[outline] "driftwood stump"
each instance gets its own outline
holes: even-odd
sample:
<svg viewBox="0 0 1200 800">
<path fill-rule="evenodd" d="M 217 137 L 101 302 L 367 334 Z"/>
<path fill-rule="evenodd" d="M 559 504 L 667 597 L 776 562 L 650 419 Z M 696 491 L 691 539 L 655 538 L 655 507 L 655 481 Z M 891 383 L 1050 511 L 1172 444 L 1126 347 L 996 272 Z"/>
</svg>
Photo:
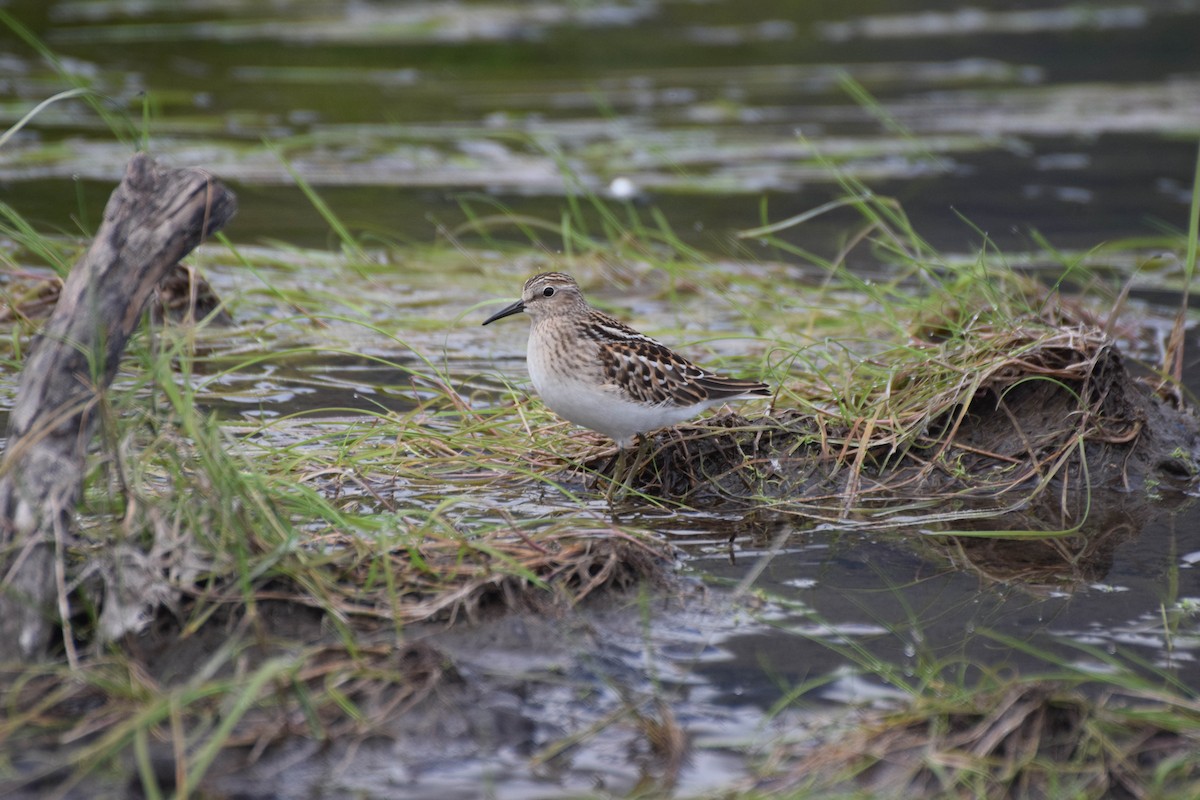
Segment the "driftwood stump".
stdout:
<svg viewBox="0 0 1200 800">
<path fill-rule="evenodd" d="M 55 625 L 54 599 L 58 598 L 60 616 L 66 611 L 61 548 L 80 495 L 87 448 L 94 432 L 98 395 L 112 382 L 124 349 L 159 281 L 206 237 L 223 227 L 236 211 L 236 197 L 202 169 L 164 170 L 141 152 L 130 161 L 123 180 L 109 200 L 100 229 L 90 249 L 72 269 L 56 307 L 26 361 L 8 428 L 7 446 L 0 467 L 0 661 L 42 658 Z"/>
</svg>

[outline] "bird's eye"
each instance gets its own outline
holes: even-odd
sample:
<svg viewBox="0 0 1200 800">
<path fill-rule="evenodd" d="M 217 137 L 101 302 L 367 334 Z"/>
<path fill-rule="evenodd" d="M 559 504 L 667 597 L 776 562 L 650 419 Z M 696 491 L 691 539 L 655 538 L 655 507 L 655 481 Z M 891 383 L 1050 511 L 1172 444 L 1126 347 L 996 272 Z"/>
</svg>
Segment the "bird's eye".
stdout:
<svg viewBox="0 0 1200 800">
<path fill-rule="evenodd" d="M 546 286 L 542 293 L 544 297 L 552 297 L 555 293 L 555 288 L 551 286 Z"/>
</svg>

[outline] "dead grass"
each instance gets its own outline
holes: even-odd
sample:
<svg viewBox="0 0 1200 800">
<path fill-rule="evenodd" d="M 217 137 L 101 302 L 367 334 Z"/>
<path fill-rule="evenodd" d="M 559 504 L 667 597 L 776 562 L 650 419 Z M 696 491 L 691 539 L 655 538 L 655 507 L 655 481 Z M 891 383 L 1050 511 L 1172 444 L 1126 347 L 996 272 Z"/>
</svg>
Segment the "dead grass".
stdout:
<svg viewBox="0 0 1200 800">
<path fill-rule="evenodd" d="M 0 721 L 0 744 L 10 756 L 0 776 L 0 789 L 39 791 L 42 797 L 64 797 L 90 782 L 93 791 L 104 785 L 123 754 L 135 751 L 141 785 L 176 789 L 180 797 L 198 786 L 207 768 L 222 753 L 237 753 L 240 766 L 252 764 L 270 747 L 296 736 L 318 741 L 351 740 L 375 734 L 446 683 L 459 680 L 448 660 L 427 644 L 361 644 L 352 648 L 331 643 L 297 647 L 295 640 L 245 635 L 265 625 L 269 612 L 254 620 L 240 614 L 231 619 L 224 643 L 205 636 L 203 642 L 161 641 L 163 651 L 182 650 L 195 659 L 192 673 L 175 682 L 160 682 L 153 664 L 166 658 L 163 654 L 146 659 L 115 656 L 90 660 L 84 669 L 67 671 L 58 665 L 0 669 L 0 698 L 6 713 Z"/>
<path fill-rule="evenodd" d="M 1146 478 L 1190 480 L 1196 471 L 1186 422 L 1128 374 L 1114 342 L 1102 329 L 1082 323 L 1068 327 L 1031 319 L 1003 326 L 980 321 L 951 339 L 931 336 L 856 363 L 840 406 L 819 403 L 820 387 L 790 387 L 812 411 L 783 411 L 769 418 L 718 417 L 698 427 L 658 435 L 636 467 L 631 482 L 641 491 L 691 505 L 734 503 L 764 505 L 782 513 L 828 521 L 882 521 L 898 509 L 912 517 L 921 503 L 933 510 L 925 519 L 929 524 L 953 519 L 956 502 L 962 518 L 1016 510 L 1052 492 L 1065 528 L 1075 525 L 1086 513 L 1089 490 L 1101 486 L 1138 487 Z M 1168 435 L 1145 431 L 1150 423 Z M 1170 441 L 1176 429 L 1183 438 Z"/>
<path fill-rule="evenodd" d="M 202 275 L 193 267 L 178 263 L 164 279 L 151 301 L 150 311 L 155 320 L 160 321 L 165 318 L 178 322 L 194 322 L 213 314 L 215 324 L 230 324 L 231 318 L 221 304 L 220 299 Z M 0 324 L 19 322 L 32 328 L 48 317 L 57 303 L 63 284 L 63 278 L 10 270 L 5 270 L 5 283 L 0 290 Z"/>
<path fill-rule="evenodd" d="M 330 565 L 329 592 L 316 597 L 305 587 L 262 589 L 255 597 L 318 607 L 348 618 L 363 617 L 382 619 L 400 624 L 477 619 L 480 612 L 501 609 L 567 609 L 600 589 L 618 590 L 665 581 L 667 545 L 636 537 L 617 528 L 589 533 L 562 527 L 527 534 L 515 526 L 507 531 L 499 530 L 482 537 L 441 538 L 427 537 L 408 546 L 384 551 L 367 546 L 357 537 L 337 533 L 315 538 L 310 545 L 348 554 Z M 240 604 L 242 599 L 238 592 L 196 596 L 199 600 Z"/>
<path fill-rule="evenodd" d="M 1106 695 L 1096 698 L 1050 683 L 1021 683 L 999 690 L 946 701 L 927 696 L 905 710 L 874 715 L 839 738 L 798 755 L 785 766 L 773 790 L 802 788 L 813 792 L 853 788 L 873 795 L 986 799 L 1184 797 L 1200 788 L 1200 765 L 1194 756 L 1200 741 L 1200 705 L 1177 697 Z"/>
</svg>

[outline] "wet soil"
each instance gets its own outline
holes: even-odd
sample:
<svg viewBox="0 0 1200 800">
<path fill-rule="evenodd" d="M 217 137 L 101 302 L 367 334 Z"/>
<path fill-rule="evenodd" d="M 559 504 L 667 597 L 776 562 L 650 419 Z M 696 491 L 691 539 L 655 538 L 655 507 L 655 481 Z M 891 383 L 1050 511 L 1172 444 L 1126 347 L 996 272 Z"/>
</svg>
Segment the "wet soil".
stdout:
<svg viewBox="0 0 1200 800">
<path fill-rule="evenodd" d="M 921 433 L 907 441 L 875 444 L 860 430 L 832 431 L 813 416 L 790 410 L 772 418 L 748 420 L 734 415 L 718 417 L 699 427 L 703 435 L 684 436 L 669 431 L 655 435 L 650 457 L 639 463 L 630 481 L 641 490 L 703 508 L 785 501 L 793 512 L 840 503 L 844 515 L 910 500 L 940 498 L 976 508 L 1018 510 L 1038 500 L 1048 501 L 1046 522 L 1070 527 L 1106 495 L 1100 490 L 1145 491 L 1167 486 L 1184 489 L 1195 480 L 1200 462 L 1200 425 L 1193 410 L 1182 406 L 1177 397 L 1161 398 L 1149 381 L 1132 377 L 1115 345 L 1105 343 L 1095 347 L 1051 347 L 1028 355 L 979 386 L 965 401 L 928 420 Z"/>
<path fill-rule="evenodd" d="M 182 687 L 216 651 L 239 648 L 238 669 L 252 668 L 272 658 L 304 656 L 302 670 L 270 700 L 243 717 L 198 789 L 207 798 L 307 798 L 315 796 L 424 797 L 434 784 L 440 798 L 478 797 L 481 785 L 502 784 L 511 796 L 556 796 L 565 789 L 631 791 L 633 787 L 674 783 L 679 767 L 647 740 L 647 721 L 656 716 L 673 723 L 662 701 L 679 687 L 666 656 L 652 675 L 642 662 L 646 633 L 637 595 L 618 590 L 572 611 L 490 609 L 470 624 L 426 623 L 408 626 L 399 639 L 392 625 L 355 623 L 353 649 L 318 610 L 283 602 L 261 602 L 252 614 L 232 606 L 191 635 L 183 635 L 169 619 L 125 643 L 128 654 L 159 687 Z M 54 770 L 5 797 L 120 798 L 144 796 L 133 760 L 111 772 L 91 776 L 81 785 L 63 790 L 61 783 L 70 773 Z M 652 602 L 682 633 L 660 638 L 690 657 L 706 647 L 696 629 L 720 626 L 719 609 L 684 610 L 683 595 L 702 596 L 697 587 L 682 588 Z M 163 792 L 176 789 L 178 756 L 170 742 L 152 741 L 147 753 Z M 14 762 L 18 771 L 39 772 L 65 754 L 63 748 L 27 747 Z M 105 703 L 104 692 L 98 689 L 74 695 L 72 713 Z M 296 702 L 295 684 L 308 684 L 311 707 Z M 720 754 L 700 755 L 698 762 L 720 761 L 727 778 L 730 766 Z M 340 704 L 329 704 L 324 693 L 336 684 Z M 86 735 L 72 746 L 86 746 L 93 738 Z M 187 722 L 203 728 L 203 718 Z M 358 714 L 343 713 L 352 704 Z"/>
</svg>

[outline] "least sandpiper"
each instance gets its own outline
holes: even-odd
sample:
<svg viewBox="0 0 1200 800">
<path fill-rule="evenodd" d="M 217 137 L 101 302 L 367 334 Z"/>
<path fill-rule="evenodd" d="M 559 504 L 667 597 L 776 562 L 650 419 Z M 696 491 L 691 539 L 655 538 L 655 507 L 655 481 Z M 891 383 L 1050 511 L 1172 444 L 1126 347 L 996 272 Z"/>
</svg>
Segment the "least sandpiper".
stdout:
<svg viewBox="0 0 1200 800">
<path fill-rule="evenodd" d="M 550 272 L 534 276 L 525 283 L 521 299 L 489 317 L 482 325 L 522 312 L 528 313 L 532 322 L 527 351 L 527 367 L 534 386 L 546 406 L 565 419 L 611 437 L 622 451 L 633 445 L 636 435 L 681 422 L 720 402 L 771 395 L 765 383 L 723 377 L 695 365 L 662 344 L 588 305 L 575 280 L 566 273 Z"/>
</svg>

